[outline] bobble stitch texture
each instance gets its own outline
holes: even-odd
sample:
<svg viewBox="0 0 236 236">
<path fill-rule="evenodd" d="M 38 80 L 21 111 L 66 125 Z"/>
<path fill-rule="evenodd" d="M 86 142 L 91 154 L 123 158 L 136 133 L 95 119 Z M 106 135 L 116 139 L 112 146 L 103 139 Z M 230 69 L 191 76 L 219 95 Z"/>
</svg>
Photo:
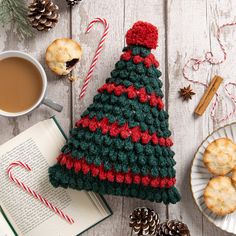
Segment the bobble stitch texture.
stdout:
<svg viewBox="0 0 236 236">
<path fill-rule="evenodd" d="M 53 186 L 83 190 L 93 191 L 103 194 L 109 194 L 136 197 L 167 204 L 179 202 L 180 198 L 178 191 L 174 186 L 176 182 L 174 166 L 177 162 L 173 159 L 174 153 L 170 148 L 173 144 L 170 137 L 171 133 L 168 126 L 168 114 L 164 109 L 162 88 L 163 84 L 159 78 L 162 73 L 158 70 L 159 64 L 150 50 L 157 47 L 158 33 L 156 27 L 144 22 L 137 22 L 127 33 L 126 39 L 128 46 L 124 48 L 119 61 L 115 64 L 115 68 L 111 73 L 111 77 L 107 79 L 105 84 L 98 90 L 98 94 L 94 97 L 93 102 L 82 115 L 80 120 L 76 121 L 76 127 L 72 129 L 66 145 L 62 148 L 62 152 L 57 159 L 57 164 L 49 169 L 49 177 Z"/>
</svg>

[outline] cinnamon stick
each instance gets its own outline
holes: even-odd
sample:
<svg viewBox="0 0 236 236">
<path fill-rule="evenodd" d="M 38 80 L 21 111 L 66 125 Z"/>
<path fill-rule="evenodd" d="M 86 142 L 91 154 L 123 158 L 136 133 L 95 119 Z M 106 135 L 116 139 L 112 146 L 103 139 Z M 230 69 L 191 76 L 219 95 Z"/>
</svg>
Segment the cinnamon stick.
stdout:
<svg viewBox="0 0 236 236">
<path fill-rule="evenodd" d="M 203 114 L 210 103 L 212 99 L 216 93 L 220 85 L 223 80 L 223 78 L 219 76 L 213 76 L 215 77 L 211 80 L 210 84 L 204 94 L 194 112 L 194 113 L 200 116 Z"/>
</svg>

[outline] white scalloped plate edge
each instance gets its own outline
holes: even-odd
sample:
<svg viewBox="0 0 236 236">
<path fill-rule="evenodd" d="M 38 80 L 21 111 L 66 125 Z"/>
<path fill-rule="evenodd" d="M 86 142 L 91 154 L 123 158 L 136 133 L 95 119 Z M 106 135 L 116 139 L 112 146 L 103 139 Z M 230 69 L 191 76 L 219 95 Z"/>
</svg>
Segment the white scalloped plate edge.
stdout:
<svg viewBox="0 0 236 236">
<path fill-rule="evenodd" d="M 212 176 L 207 169 L 206 169 L 202 160 L 202 156 L 208 144 L 214 140 L 221 137 L 226 137 L 232 139 L 236 144 L 236 122 L 227 125 L 216 130 L 211 133 L 201 144 L 197 150 L 194 156 L 191 169 L 190 178 L 191 189 L 195 202 L 200 210 L 207 219 L 216 226 L 221 229 L 229 233 L 236 234 L 236 212 L 230 214 L 223 217 L 220 217 L 216 215 L 209 210 L 207 208 L 204 202 L 203 195 L 204 190 L 209 180 Z"/>
</svg>

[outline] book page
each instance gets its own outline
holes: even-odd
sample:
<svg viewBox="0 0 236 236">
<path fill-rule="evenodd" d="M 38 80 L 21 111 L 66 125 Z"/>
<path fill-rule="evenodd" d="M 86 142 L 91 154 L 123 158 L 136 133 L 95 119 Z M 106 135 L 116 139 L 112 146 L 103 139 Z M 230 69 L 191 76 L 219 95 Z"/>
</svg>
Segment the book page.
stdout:
<svg viewBox="0 0 236 236">
<path fill-rule="evenodd" d="M 66 190 L 62 188 L 53 188 L 48 179 L 48 167 L 56 163 L 56 158 L 60 152 L 61 147 L 65 144 L 65 139 L 53 120 L 53 118 L 39 123 L 27 130 L 8 142 L 0 146 L 0 195 L 1 203 L 10 215 L 22 235 L 28 236 L 57 235 L 75 236 L 86 229 L 99 221 L 108 215 L 100 210 L 86 192 L 71 190 Z M 14 167 L 13 174 L 31 188 L 51 202 L 57 207 L 61 209 L 75 220 L 75 223 L 71 225 L 61 218 L 40 202 L 27 193 L 13 182 L 9 180 L 6 170 L 8 166 L 11 162 L 18 160 L 22 161 L 28 164 L 32 169 L 32 171 L 27 171 L 20 167 Z"/>
<path fill-rule="evenodd" d="M 53 216 L 54 213 L 47 208 L 42 206 L 41 202 L 37 201 L 26 192 L 21 189 L 17 185 L 10 181 L 6 174 L 7 164 L 9 161 L 20 160 L 30 165 L 33 171 L 29 172 L 20 167 L 16 167 L 13 174 L 26 184 L 32 189 L 39 193 L 47 199 L 50 195 L 50 199 L 58 208 L 63 209 L 70 205 L 71 199 L 65 190 L 52 188 L 49 182 L 46 174 L 48 169 L 48 165 L 41 152 L 32 138 L 28 138 L 21 143 L 5 153 L 1 157 L 0 171 L 1 187 L 0 198 L 3 204 L 7 209 L 10 215 L 14 217 L 14 221 L 22 233 L 25 235 L 38 225 L 44 222 L 48 219 Z"/>
</svg>

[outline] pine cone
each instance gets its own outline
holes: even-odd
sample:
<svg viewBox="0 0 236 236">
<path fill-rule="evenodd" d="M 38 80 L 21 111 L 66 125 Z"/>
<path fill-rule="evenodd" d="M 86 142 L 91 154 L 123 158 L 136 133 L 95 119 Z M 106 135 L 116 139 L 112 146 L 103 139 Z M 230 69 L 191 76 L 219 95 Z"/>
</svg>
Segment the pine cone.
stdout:
<svg viewBox="0 0 236 236">
<path fill-rule="evenodd" d="M 160 222 L 160 220 L 158 214 L 155 213 L 154 210 L 150 210 L 149 208 L 141 207 L 136 209 L 135 209 L 133 213 L 130 216 L 130 221 L 129 226 L 133 228 L 133 232 L 136 234 L 141 235 L 152 235 L 156 234 L 158 226 Z"/>
<path fill-rule="evenodd" d="M 68 5 L 73 6 L 79 3 L 81 0 L 66 0 Z"/>
<path fill-rule="evenodd" d="M 180 221 L 176 220 L 170 220 L 165 222 L 164 222 L 159 225 L 158 231 L 156 236 L 190 236 L 190 232 L 187 226 L 187 225 Z"/>
<path fill-rule="evenodd" d="M 39 31 L 48 31 L 54 27 L 58 21 L 59 15 L 58 11 L 59 9 L 57 5 L 55 4 L 50 0 L 34 0 L 29 6 L 28 17 L 31 24 L 33 28 L 35 28 Z"/>
</svg>

